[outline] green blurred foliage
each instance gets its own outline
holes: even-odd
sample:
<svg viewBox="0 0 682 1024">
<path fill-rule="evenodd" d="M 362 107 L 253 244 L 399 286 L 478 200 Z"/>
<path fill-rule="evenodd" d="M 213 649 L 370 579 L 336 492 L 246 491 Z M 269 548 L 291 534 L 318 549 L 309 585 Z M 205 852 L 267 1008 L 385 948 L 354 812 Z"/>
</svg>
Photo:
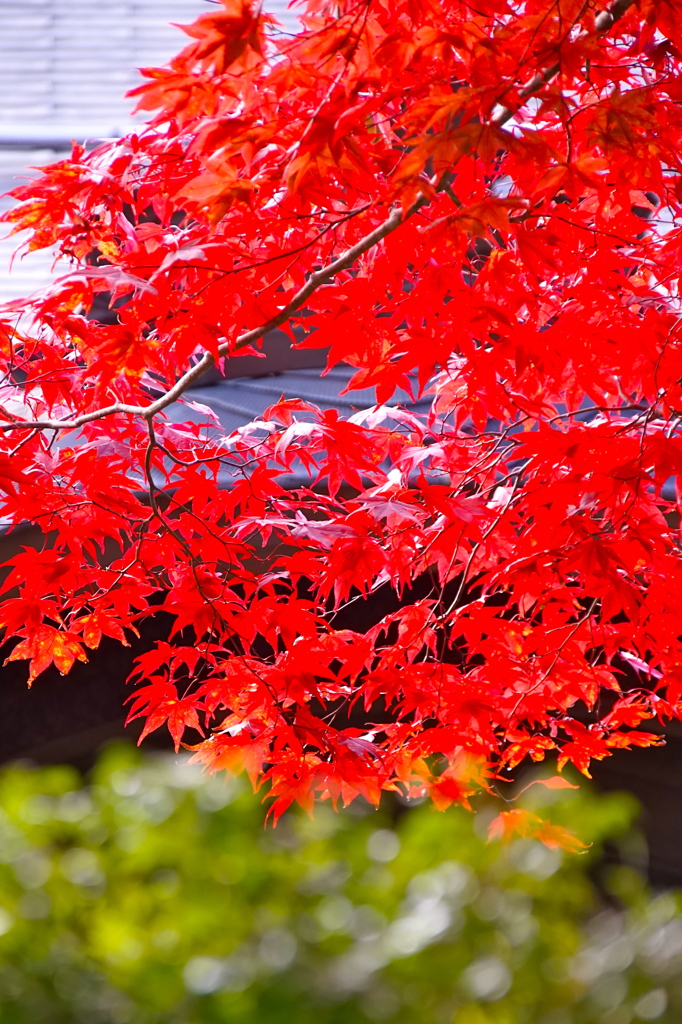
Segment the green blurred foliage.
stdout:
<svg viewBox="0 0 682 1024">
<path fill-rule="evenodd" d="M 529 840 L 487 844 L 483 833 L 493 811 L 438 813 L 426 805 L 403 811 L 396 802 L 377 812 L 361 806 L 338 813 L 322 805 L 311 820 L 300 812 L 286 813 L 276 830 L 263 828 L 264 806 L 238 781 L 205 777 L 181 758 L 141 755 L 124 745 L 105 753 L 88 785 L 70 768 L 9 768 L 0 774 L 0 1021 L 4 1024 L 290 1024 L 344 1024 L 385 1021 L 393 1024 L 620 1024 L 649 1019 L 671 1024 L 682 1019 L 682 916 L 675 894 L 651 895 L 634 865 L 643 848 L 631 826 L 637 810 L 629 797 L 531 787 L 524 800 L 531 809 L 577 831 L 592 846 L 586 855 L 566 855 Z M 606 869 L 599 857 L 606 841 L 621 852 Z"/>
</svg>

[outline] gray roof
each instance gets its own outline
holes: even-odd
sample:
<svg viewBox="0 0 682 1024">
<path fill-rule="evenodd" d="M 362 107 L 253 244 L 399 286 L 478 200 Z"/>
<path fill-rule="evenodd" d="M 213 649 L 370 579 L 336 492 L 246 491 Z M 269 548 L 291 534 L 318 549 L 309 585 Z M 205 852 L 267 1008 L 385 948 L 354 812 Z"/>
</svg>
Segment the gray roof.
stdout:
<svg viewBox="0 0 682 1024">
<path fill-rule="evenodd" d="M 323 376 L 319 367 L 293 369 L 265 376 L 233 379 L 223 379 L 191 389 L 185 396 L 188 401 L 206 406 L 216 414 L 226 435 L 254 421 L 262 420 L 265 409 L 283 399 L 302 399 L 324 410 L 336 409 L 343 418 L 350 418 L 354 413 L 376 406 L 375 388 L 366 388 L 342 394 L 355 370 L 345 364 L 336 366 Z M 398 391 L 390 400 L 390 406 L 400 404 L 414 414 L 426 416 L 431 406 L 430 395 L 414 400 L 406 392 Z M 183 404 L 176 404 L 168 409 L 169 420 L 177 422 L 207 422 L 207 415 Z M 315 478 L 299 463 L 294 466 L 294 472 L 280 478 L 280 483 L 288 487 L 310 486 Z M 227 470 L 220 478 L 223 485 L 228 486 L 231 478 Z M 298 414 L 297 419 L 311 419 L 304 414 Z M 391 423 L 397 430 L 404 430 L 398 423 Z"/>
<path fill-rule="evenodd" d="M 189 39 L 170 23 L 189 24 L 202 13 L 216 8 L 206 0 L 27 0 L 0 0 L 0 140 L 56 137 L 66 139 L 121 134 L 129 129 L 133 102 L 124 94 L 140 82 L 138 68 L 164 65 Z M 291 29 L 297 23 L 286 7 L 286 0 L 266 0 L 266 7 Z"/>
<path fill-rule="evenodd" d="M 263 377 L 222 380 L 210 385 L 191 389 L 186 395 L 189 400 L 207 405 L 216 412 L 227 434 L 256 418 L 261 418 L 264 411 L 283 397 L 287 399 L 297 398 L 319 406 L 322 410 L 335 408 L 345 417 L 349 417 L 356 412 L 376 405 L 375 388 L 366 388 L 342 394 L 355 370 L 343 364 L 336 366 L 322 377 L 318 368 L 292 370 Z M 431 406 L 431 395 L 414 401 L 405 392 L 397 392 L 391 399 L 391 405 L 400 403 L 416 413 L 427 414 Z M 187 418 L 186 410 L 182 409 L 182 419 L 199 419 L 198 413 Z"/>
<path fill-rule="evenodd" d="M 139 67 L 164 65 L 189 39 L 170 23 L 188 24 L 213 6 L 208 0 L 0 0 L 0 196 L 31 174 L 26 168 L 53 161 L 57 154 L 69 151 L 72 138 L 81 141 L 120 136 L 134 127 L 133 101 L 124 97 L 127 91 L 140 83 Z M 51 254 L 41 252 L 16 262 L 10 276 L 8 269 L 10 258 L 21 239 L 0 240 L 0 303 L 32 293 L 47 285 L 53 275 Z M 265 0 L 265 5 L 289 31 L 296 31 L 297 20 L 287 9 L 287 0 Z M 0 209 L 6 209 L 9 201 L 0 199 Z"/>
</svg>

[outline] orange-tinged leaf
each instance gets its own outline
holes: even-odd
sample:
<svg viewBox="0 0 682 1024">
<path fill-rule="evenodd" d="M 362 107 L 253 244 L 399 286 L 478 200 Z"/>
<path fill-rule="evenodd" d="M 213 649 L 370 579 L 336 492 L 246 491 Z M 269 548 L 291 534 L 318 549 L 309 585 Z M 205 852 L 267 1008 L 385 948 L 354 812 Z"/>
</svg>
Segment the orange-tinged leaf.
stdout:
<svg viewBox="0 0 682 1024">
<path fill-rule="evenodd" d="M 76 636 L 47 625 L 42 625 L 31 638 L 21 641 L 13 650 L 4 663 L 30 658 L 29 677 L 29 687 L 35 678 L 53 663 L 62 675 L 67 674 L 76 660 L 86 662 L 87 658 L 84 649 Z"/>
<path fill-rule="evenodd" d="M 538 816 L 526 810 L 519 808 L 501 812 L 491 823 L 488 828 L 488 841 L 498 841 L 507 842 L 516 835 L 526 838 L 530 838 L 542 823 Z"/>
<path fill-rule="evenodd" d="M 488 841 L 498 840 L 507 842 L 515 836 L 527 839 L 536 839 L 550 848 L 560 848 L 572 853 L 584 851 L 588 848 L 578 837 L 562 826 L 553 824 L 528 811 L 521 809 L 515 809 L 504 811 L 492 821 L 488 831 Z"/>
<path fill-rule="evenodd" d="M 533 836 L 540 841 L 550 849 L 560 848 L 570 853 L 576 853 L 583 852 L 590 847 L 581 841 L 574 833 L 564 827 L 546 822 L 542 822 Z"/>
</svg>

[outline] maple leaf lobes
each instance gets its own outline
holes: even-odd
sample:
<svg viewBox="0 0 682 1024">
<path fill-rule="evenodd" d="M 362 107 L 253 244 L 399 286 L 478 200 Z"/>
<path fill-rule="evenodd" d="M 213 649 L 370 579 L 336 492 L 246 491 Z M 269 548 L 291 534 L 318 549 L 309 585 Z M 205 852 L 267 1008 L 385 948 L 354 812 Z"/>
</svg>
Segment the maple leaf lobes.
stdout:
<svg viewBox="0 0 682 1024">
<path fill-rule="evenodd" d="M 171 622 L 164 640 L 143 650 L 136 663 L 130 719 L 144 719 L 142 736 L 162 727 L 209 770 L 243 770 L 270 789 L 274 819 L 293 802 L 379 800 L 383 790 L 463 805 L 525 764 L 551 758 L 584 772 L 617 750 L 660 743 L 666 723 L 682 716 L 682 567 L 679 525 L 682 466 L 682 336 L 678 296 L 682 274 L 682 24 L 664 5 L 517 3 L 326 2 L 301 4 L 301 32 L 285 36 L 255 2 L 225 0 L 184 30 L 190 41 L 167 68 L 148 70 L 136 96 L 152 118 L 144 130 L 86 152 L 82 144 L 19 189 L 5 222 L 29 233 L 28 249 L 55 247 L 72 268 L 43 294 L 11 305 L 0 320 L 0 514 L 9 526 L 32 523 L 43 538 L 7 562 L 0 625 L 33 679 L 52 665 L 64 673 L 107 638 L 126 644 L 143 619 L 162 613 Z M 328 349 L 326 392 L 310 373 L 304 395 L 285 395 L 231 432 L 190 391 L 207 372 L 238 374 L 241 356 L 260 357 L 266 335 L 301 354 Z M 504 811 L 492 829 L 578 850 L 580 841 L 521 809 Z M 109 298 L 108 324 L 83 313 Z"/>
</svg>

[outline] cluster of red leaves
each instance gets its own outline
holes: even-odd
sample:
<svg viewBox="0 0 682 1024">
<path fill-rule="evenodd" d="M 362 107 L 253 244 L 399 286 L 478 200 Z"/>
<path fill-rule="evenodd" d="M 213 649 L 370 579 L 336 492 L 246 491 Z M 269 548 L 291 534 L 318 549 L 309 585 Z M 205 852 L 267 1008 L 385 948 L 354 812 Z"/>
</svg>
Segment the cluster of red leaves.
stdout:
<svg viewBox="0 0 682 1024">
<path fill-rule="evenodd" d="M 6 521 L 40 525 L 46 541 L 14 558 L 4 585 L 0 624 L 34 677 L 52 662 L 65 672 L 105 635 L 122 640 L 141 618 L 162 608 L 174 617 L 172 636 L 139 659 L 131 717 L 146 717 L 145 733 L 167 724 L 178 746 L 190 728 L 199 761 L 269 779 L 277 816 L 292 800 L 378 798 L 383 788 L 430 794 L 438 806 L 461 801 L 525 759 L 571 761 L 583 772 L 616 749 L 658 743 L 661 731 L 641 732 L 641 722 L 682 717 L 682 583 L 676 481 L 682 471 L 682 336 L 678 295 L 682 270 L 682 8 L 677 0 L 619 0 L 605 11 L 593 0 L 306 0 L 300 35 L 287 37 L 248 0 L 225 0 L 187 30 L 192 41 L 167 68 L 147 71 L 137 99 L 153 116 L 145 130 L 46 167 L 36 180 L 15 190 L 10 222 L 32 231 L 29 249 L 55 246 L 74 266 L 45 293 L 5 310 L 0 342 L 0 504 Z M 206 367 L 256 351 L 265 332 L 278 325 L 303 328 L 306 346 L 330 346 L 329 363 L 354 367 L 352 387 L 375 387 L 378 405 L 346 419 L 303 402 L 279 402 L 248 428 L 226 437 L 215 421 L 182 415 L 183 394 Z M 394 590 L 404 601 L 364 630 L 343 628 L 344 608 Z M 390 401 L 399 387 L 432 395 L 431 414 L 422 420 Z M 118 323 L 100 325 L 83 314 L 102 290 L 117 298 Z M 287 491 L 286 477 L 307 471 L 311 486 Z M 430 580 L 417 600 L 409 587 Z"/>
</svg>

